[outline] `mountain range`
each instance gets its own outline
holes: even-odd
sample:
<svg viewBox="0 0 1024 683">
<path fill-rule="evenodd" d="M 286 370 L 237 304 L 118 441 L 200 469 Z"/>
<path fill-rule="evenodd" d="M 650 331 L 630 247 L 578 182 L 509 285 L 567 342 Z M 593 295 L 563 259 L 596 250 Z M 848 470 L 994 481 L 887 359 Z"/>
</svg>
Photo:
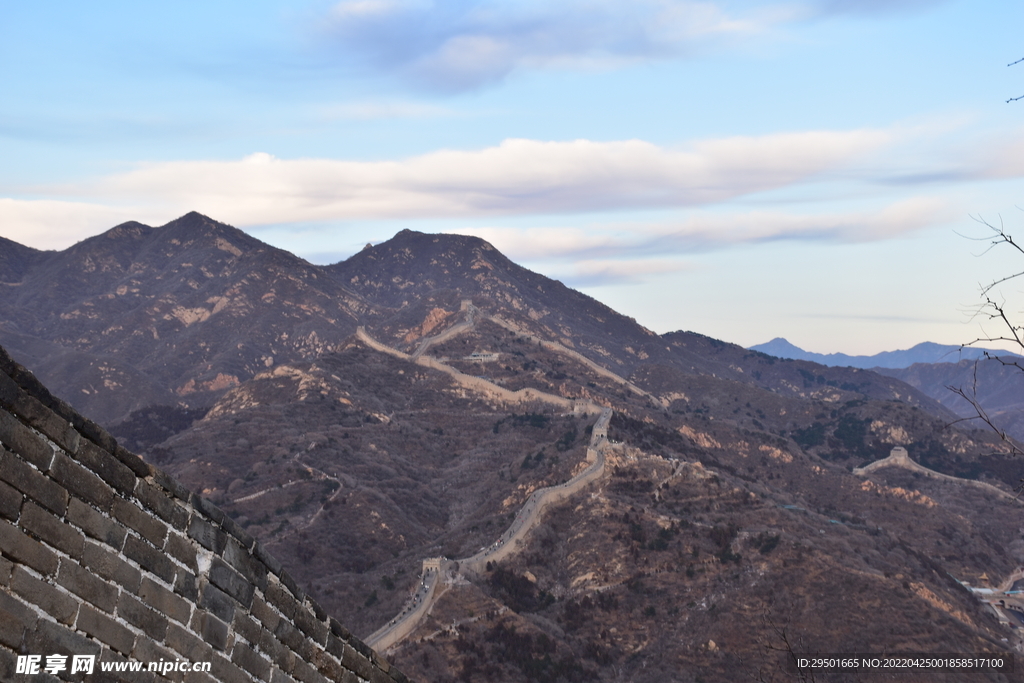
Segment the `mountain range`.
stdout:
<svg viewBox="0 0 1024 683">
<path fill-rule="evenodd" d="M 1011 437 L 1024 443 L 1024 394 L 1021 390 L 1024 379 L 1021 368 L 1022 357 L 1005 351 L 969 346 L 942 345 L 930 342 L 919 343 L 910 349 L 879 353 L 869 356 L 851 356 L 839 353 L 821 354 L 804 351 L 782 338 L 775 338 L 769 342 L 748 348 L 782 358 L 806 360 L 834 367 L 854 367 L 867 369 L 904 381 L 948 408 L 964 420 L 978 420 L 980 407 L 991 422 Z"/>
<path fill-rule="evenodd" d="M 270 549 L 311 595 L 364 638 L 402 613 L 427 557 L 463 558 L 494 545 L 536 491 L 559 486 L 591 465 L 597 408 L 612 410 L 598 478 L 546 510 L 515 551 L 481 571 L 449 567 L 427 616 L 386 654 L 414 679 L 428 681 L 687 681 L 782 680 L 790 675 L 778 655 L 799 652 L 1009 652 L 1021 647 L 1011 611 L 986 605 L 964 585 L 1000 588 L 1024 559 L 1013 489 L 1024 475 L 1024 466 L 993 434 L 956 423 L 958 414 L 923 390 L 938 380 L 920 373 L 917 384 L 863 369 L 788 360 L 683 330 L 659 335 L 591 298 L 517 265 L 480 238 L 404 231 L 337 264 L 316 266 L 194 212 L 159 228 L 129 222 L 59 252 L 42 252 L 7 241 L 0 245 L 0 344 L 75 407 L 107 427 L 118 440 L 206 496 Z M 862 470 L 898 446 L 926 470 L 898 466 Z"/>
<path fill-rule="evenodd" d="M 972 346 L 944 345 L 931 342 L 922 342 L 906 350 L 887 351 L 868 356 L 864 355 L 853 356 L 842 353 L 822 354 L 803 350 L 780 337 L 748 348 L 781 358 L 805 360 L 833 367 L 854 367 L 866 369 L 884 368 L 889 369 L 903 369 L 919 363 L 958 363 L 962 361 L 973 361 L 983 359 L 987 356 L 1009 356 L 1013 355 L 1006 352 Z"/>
</svg>

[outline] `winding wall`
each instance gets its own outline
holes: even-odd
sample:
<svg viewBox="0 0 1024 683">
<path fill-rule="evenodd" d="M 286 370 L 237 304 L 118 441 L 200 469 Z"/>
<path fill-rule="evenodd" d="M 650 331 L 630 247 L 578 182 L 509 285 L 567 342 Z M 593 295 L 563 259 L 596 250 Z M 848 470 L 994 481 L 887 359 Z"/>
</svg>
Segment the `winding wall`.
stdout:
<svg viewBox="0 0 1024 683">
<path fill-rule="evenodd" d="M 1021 503 L 1020 497 L 1002 490 L 988 483 L 970 479 L 966 479 L 940 473 L 930 469 L 912 460 L 904 447 L 898 446 L 891 449 L 890 455 L 883 459 L 878 460 L 861 467 L 852 469 L 855 475 L 864 476 L 879 469 L 887 467 L 900 467 L 933 478 L 964 486 L 971 486 L 995 493 L 1001 497 L 1015 500 Z"/>
<path fill-rule="evenodd" d="M 366 638 L 376 649 L 387 650 L 409 635 L 429 612 L 438 595 L 437 585 L 443 570 L 456 567 L 460 570 L 479 573 L 484 571 L 488 562 L 497 562 L 518 551 L 525 537 L 549 506 L 566 499 L 603 474 L 605 461 L 604 450 L 607 445 L 607 430 L 613 409 L 587 402 L 575 401 L 527 388 L 512 392 L 481 378 L 469 376 L 435 359 L 422 355 L 430 346 L 473 328 L 476 310 L 469 302 L 463 301 L 463 309 L 469 317 L 468 321 L 445 332 L 422 341 L 412 356 L 374 340 L 361 326 L 357 330 L 357 337 L 375 350 L 447 373 L 465 387 L 510 402 L 529 400 L 548 402 L 564 409 L 591 413 L 599 410 L 600 416 L 593 427 L 586 457 L 590 465 L 567 482 L 533 491 L 511 525 L 494 543 L 468 558 L 458 560 L 426 561 L 421 579 L 421 586 L 403 608 L 402 612 Z M 564 347 L 555 344 L 551 350 L 571 352 Z"/>
</svg>

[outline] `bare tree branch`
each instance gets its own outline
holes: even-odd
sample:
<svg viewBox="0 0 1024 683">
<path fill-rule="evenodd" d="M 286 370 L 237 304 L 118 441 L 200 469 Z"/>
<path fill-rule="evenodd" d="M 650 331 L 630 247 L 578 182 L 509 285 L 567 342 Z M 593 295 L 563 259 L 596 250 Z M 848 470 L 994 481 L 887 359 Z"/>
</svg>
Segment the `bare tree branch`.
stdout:
<svg viewBox="0 0 1024 683">
<path fill-rule="evenodd" d="M 1012 66 L 1023 61 L 1024 61 L 1024 58 L 1022 58 L 1008 64 L 1007 67 Z M 1024 95 L 1018 97 L 1007 100 L 1007 103 L 1019 100 L 1024 99 Z"/>
<path fill-rule="evenodd" d="M 797 665 L 796 651 L 785 627 L 779 627 L 775 622 L 772 616 L 773 603 L 766 606 L 762 614 L 762 621 L 771 632 L 773 636 L 763 640 L 761 644 L 766 660 L 774 660 L 773 665 L 760 667 L 757 678 L 758 683 L 773 683 L 778 680 L 777 676 L 782 675 L 788 680 L 796 680 L 806 683 L 815 683 L 814 670 L 805 670 Z M 791 671 L 787 666 L 783 665 L 781 659 L 787 659 L 796 670 Z M 781 642 L 781 646 L 774 643 L 776 639 Z"/>
<path fill-rule="evenodd" d="M 1024 373 L 1024 359 L 1017 355 L 1000 355 L 983 349 L 983 357 L 974 362 L 972 383 L 968 386 L 946 386 L 949 390 L 959 396 L 970 405 L 974 415 L 952 423 L 979 420 L 998 436 L 1001 441 L 1009 447 L 1011 455 L 1024 455 L 1024 449 L 998 425 L 983 404 L 978 394 L 978 367 L 981 362 L 994 361 L 1005 367 L 1012 367 Z M 982 302 L 975 312 L 974 317 L 985 316 L 990 320 L 996 321 L 1003 333 L 977 339 L 962 345 L 962 348 L 982 343 L 1006 343 L 1024 352 L 1024 325 L 1015 325 L 1007 311 L 1005 301 L 997 300 L 994 290 L 1001 285 L 1024 274 L 1024 271 L 996 279 L 987 285 L 981 286 Z M 979 217 L 971 217 L 977 222 L 987 227 L 993 233 L 988 237 L 970 239 L 989 241 L 990 245 L 986 252 L 1001 245 L 1007 245 L 1024 256 L 1024 246 L 1018 243 L 1005 231 L 1001 218 L 999 228 Z M 1024 493 L 1024 479 L 1016 489 L 1018 496 Z M 1010 65 L 1024 61 L 1023 57 Z"/>
<path fill-rule="evenodd" d="M 978 381 L 977 376 L 977 370 L 980 360 L 974 362 L 973 373 L 973 381 L 970 387 L 946 385 L 946 388 L 959 396 L 969 403 L 977 415 L 955 421 L 949 424 L 976 420 L 980 420 L 999 436 L 1001 440 L 1009 446 L 1013 455 L 1024 455 L 1024 451 L 1004 430 L 997 426 L 982 404 L 978 397 L 977 390 Z M 996 360 L 1002 362 L 1001 358 L 990 356 L 987 352 L 985 360 Z M 1011 365 L 1024 370 L 1018 363 L 1004 363 L 1004 365 Z"/>
</svg>

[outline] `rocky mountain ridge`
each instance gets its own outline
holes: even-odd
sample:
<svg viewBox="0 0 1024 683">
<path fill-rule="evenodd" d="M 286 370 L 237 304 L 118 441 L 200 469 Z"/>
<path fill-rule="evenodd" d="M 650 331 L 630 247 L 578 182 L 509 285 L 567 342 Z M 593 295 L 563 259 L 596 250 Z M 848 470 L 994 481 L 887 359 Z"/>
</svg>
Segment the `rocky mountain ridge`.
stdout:
<svg viewBox="0 0 1024 683">
<path fill-rule="evenodd" d="M 417 585 L 425 557 L 468 557 L 498 539 L 533 491 L 567 481 L 584 466 L 594 418 L 571 409 L 577 400 L 613 409 L 603 476 L 549 511 L 514 553 L 491 568 L 447 577 L 429 616 L 389 653 L 414 679 L 435 681 L 732 680 L 786 675 L 764 648 L 781 647 L 775 623 L 806 651 L 1004 651 L 1015 646 L 1014 634 L 956 580 L 984 586 L 1008 576 L 1024 558 L 1014 499 L 956 483 L 971 478 L 1010 492 L 1024 470 L 989 433 L 947 427 L 955 414 L 906 383 L 868 371 L 784 360 L 687 331 L 658 335 L 591 299 L 517 266 L 481 239 L 407 232 L 330 267 L 313 266 L 194 213 L 159 229 L 130 226 L 68 255 L 25 252 L 6 266 L 20 294 L 0 311 L 0 343 L 19 342 L 40 375 L 87 383 L 65 395 L 106 409 L 115 437 L 210 498 L 277 556 L 310 594 L 364 637 L 394 617 Z M 154 388 L 96 381 L 69 359 L 74 353 L 150 379 Z M 853 470 L 886 457 L 895 445 L 946 479 L 890 466 L 860 474 Z M 78 292 L 45 290 L 45 267 L 63 257 Z"/>
</svg>

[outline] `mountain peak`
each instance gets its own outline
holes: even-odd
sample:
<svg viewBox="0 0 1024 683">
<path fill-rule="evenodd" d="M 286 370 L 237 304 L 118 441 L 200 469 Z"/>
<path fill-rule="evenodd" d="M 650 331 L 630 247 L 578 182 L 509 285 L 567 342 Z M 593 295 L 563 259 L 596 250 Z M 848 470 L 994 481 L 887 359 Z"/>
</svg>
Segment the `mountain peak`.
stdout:
<svg viewBox="0 0 1024 683">
<path fill-rule="evenodd" d="M 983 357 L 986 352 L 995 355 L 1012 355 L 1005 352 L 953 345 L 944 345 L 931 342 L 922 342 L 909 349 L 892 351 L 885 351 L 872 355 L 850 355 L 842 353 L 822 354 L 803 350 L 779 336 L 768 342 L 749 347 L 749 349 L 781 358 L 810 361 L 829 366 L 847 366 L 865 369 L 878 368 L 906 368 L 917 363 L 955 363 L 961 360 L 973 360 Z"/>
</svg>

